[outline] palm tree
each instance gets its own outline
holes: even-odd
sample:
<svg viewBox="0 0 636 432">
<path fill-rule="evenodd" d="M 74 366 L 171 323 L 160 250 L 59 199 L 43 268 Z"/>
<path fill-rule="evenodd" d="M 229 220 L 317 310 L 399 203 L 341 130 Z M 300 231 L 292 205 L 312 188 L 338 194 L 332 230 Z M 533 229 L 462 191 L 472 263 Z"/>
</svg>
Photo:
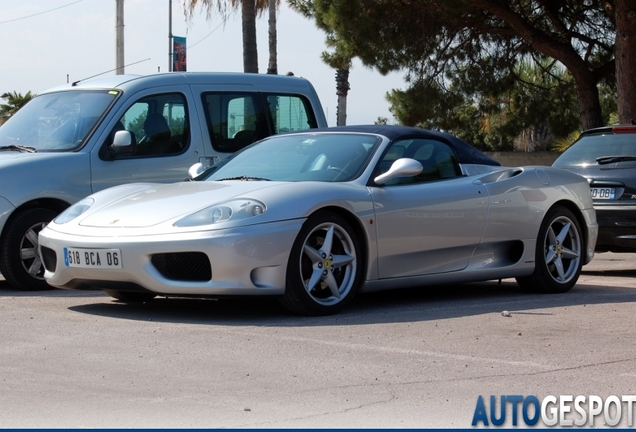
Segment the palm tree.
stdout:
<svg viewBox="0 0 636 432">
<path fill-rule="evenodd" d="M 23 95 L 14 91 L 15 92 L 7 92 L 1 95 L 0 98 L 4 99 L 8 102 L 5 104 L 0 104 L 0 121 L 3 122 L 3 120 L 11 116 L 16 112 L 30 100 L 31 100 L 33 96 L 30 91 Z"/>
<path fill-rule="evenodd" d="M 268 0 L 268 9 L 269 13 L 268 26 L 269 58 L 267 73 L 270 74 L 278 74 L 277 61 L 277 24 L 276 9 L 281 0 Z"/>
<path fill-rule="evenodd" d="M 240 0 L 241 5 L 242 21 L 243 58 L 244 72 L 247 73 L 258 73 L 258 56 L 257 49 L 256 26 L 256 0 Z"/>
<path fill-rule="evenodd" d="M 210 17 L 212 9 L 216 9 L 221 15 L 224 22 L 232 11 L 236 11 L 240 3 L 242 23 L 243 59 L 244 72 L 249 73 L 258 73 L 258 59 L 256 29 L 256 16 L 261 13 L 266 9 L 270 8 L 269 19 L 269 33 L 270 63 L 268 69 L 268 73 L 276 73 L 277 68 L 276 59 L 276 6 L 280 0 L 185 0 L 185 6 L 190 19 L 198 3 L 207 9 L 208 18 Z"/>
<path fill-rule="evenodd" d="M 352 56 L 348 54 L 343 54 L 347 50 L 340 46 L 336 46 L 336 51 L 332 53 L 326 52 L 322 52 L 322 60 L 328 65 L 336 70 L 336 84 L 337 106 L 336 118 L 337 120 L 336 126 L 342 126 L 346 125 L 347 109 L 347 103 L 348 91 L 350 90 L 349 75 L 352 60 Z M 330 41 L 330 38 L 328 35 L 327 40 L 327 45 L 336 45 Z"/>
<path fill-rule="evenodd" d="M 317 9 L 313 0 L 288 0 L 289 6 L 310 19 L 315 19 L 316 25 L 326 32 L 326 46 L 333 48 L 332 52 L 323 52 L 321 56 L 323 62 L 336 70 L 337 117 L 337 126 L 346 125 L 347 107 L 347 96 L 350 89 L 349 78 L 349 71 L 352 64 L 352 60 L 355 56 L 351 48 L 345 41 L 338 39 L 332 28 L 332 22 L 341 18 L 328 8 L 321 8 Z"/>
</svg>

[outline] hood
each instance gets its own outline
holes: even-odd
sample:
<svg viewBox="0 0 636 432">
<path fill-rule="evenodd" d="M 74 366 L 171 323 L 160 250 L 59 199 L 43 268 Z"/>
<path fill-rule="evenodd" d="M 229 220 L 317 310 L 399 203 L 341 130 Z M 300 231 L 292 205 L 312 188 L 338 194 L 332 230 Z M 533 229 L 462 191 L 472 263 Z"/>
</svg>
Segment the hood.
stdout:
<svg viewBox="0 0 636 432">
<path fill-rule="evenodd" d="M 12 166 L 16 164 L 20 163 L 25 160 L 29 161 L 32 160 L 40 159 L 44 156 L 46 158 L 50 157 L 51 153 L 31 153 L 19 151 L 6 150 L 2 150 L 0 153 L 0 168 L 3 168 L 7 166 Z"/>
<path fill-rule="evenodd" d="M 65 152 L 37 152 L 33 153 L 7 150 L 0 151 L 0 169 L 5 169 L 9 167 L 17 167 L 26 164 L 33 164 L 42 161 L 48 162 L 53 160 L 57 161 L 57 160 L 66 158 L 77 153 Z"/>
<path fill-rule="evenodd" d="M 180 218 L 212 205 L 226 201 L 233 198 L 242 197 L 254 198 L 249 195 L 255 191 L 271 187 L 276 184 L 275 182 L 255 181 L 228 181 L 224 182 L 186 182 L 170 184 L 143 184 L 112 188 L 94 195 L 95 203 L 79 222 L 80 226 L 89 227 L 137 228 L 149 227 Z"/>
</svg>

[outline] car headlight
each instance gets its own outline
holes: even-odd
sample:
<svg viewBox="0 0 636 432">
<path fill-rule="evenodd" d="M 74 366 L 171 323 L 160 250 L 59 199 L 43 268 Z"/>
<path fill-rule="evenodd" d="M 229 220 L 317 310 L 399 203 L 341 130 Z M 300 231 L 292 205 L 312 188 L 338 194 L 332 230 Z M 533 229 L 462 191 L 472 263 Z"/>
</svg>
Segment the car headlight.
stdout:
<svg viewBox="0 0 636 432">
<path fill-rule="evenodd" d="M 91 198 L 85 198 L 68 208 L 54 219 L 54 223 L 59 224 L 64 224 L 76 218 L 82 214 L 90 208 L 94 204 L 94 200 Z"/>
<path fill-rule="evenodd" d="M 187 216 L 174 223 L 174 227 L 188 227 L 206 225 L 249 218 L 263 214 L 266 210 L 265 204 L 259 201 L 250 199 L 236 199 L 214 205 Z"/>
</svg>

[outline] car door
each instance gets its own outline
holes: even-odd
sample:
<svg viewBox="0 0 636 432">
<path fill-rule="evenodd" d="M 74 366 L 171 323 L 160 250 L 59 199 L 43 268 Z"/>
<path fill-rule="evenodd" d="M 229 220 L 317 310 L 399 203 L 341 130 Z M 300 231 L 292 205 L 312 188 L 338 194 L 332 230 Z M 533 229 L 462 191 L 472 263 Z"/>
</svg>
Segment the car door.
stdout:
<svg viewBox="0 0 636 432">
<path fill-rule="evenodd" d="M 414 177 L 395 179 L 380 187 L 370 187 L 376 211 L 376 222 L 379 278 L 386 278 L 421 275 L 462 270 L 466 267 L 475 248 L 480 242 L 485 226 L 488 208 L 487 189 L 482 185 L 474 184 L 471 178 L 462 175 L 456 156 L 451 147 L 445 143 L 434 139 L 411 139 L 394 142 L 379 162 L 375 175 L 387 170 L 392 162 L 401 157 L 409 157 L 420 161 L 423 166 L 423 172 Z"/>
<path fill-rule="evenodd" d="M 100 138 L 101 142 L 94 149 L 91 154 L 91 176 L 93 192 L 122 183 L 139 182 L 172 182 L 185 180 L 188 176 L 188 168 L 205 156 L 200 130 L 192 121 L 193 101 L 187 86 L 178 86 L 174 88 L 163 87 L 159 90 L 148 90 L 137 94 L 120 107 Z M 114 135 L 119 130 L 128 130 L 136 144 L 136 151 L 132 154 L 115 156 L 108 151 Z"/>
</svg>

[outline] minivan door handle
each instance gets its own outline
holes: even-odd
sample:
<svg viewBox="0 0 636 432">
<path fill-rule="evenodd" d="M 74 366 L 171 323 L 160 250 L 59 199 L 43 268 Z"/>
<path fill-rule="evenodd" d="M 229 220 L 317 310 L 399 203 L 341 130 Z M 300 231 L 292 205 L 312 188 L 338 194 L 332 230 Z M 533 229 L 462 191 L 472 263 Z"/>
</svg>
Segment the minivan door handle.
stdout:
<svg viewBox="0 0 636 432">
<path fill-rule="evenodd" d="M 209 157 L 201 157 L 199 158 L 199 162 L 203 165 L 204 169 L 206 169 L 214 165 L 220 161 L 220 160 L 219 156 L 211 156 Z"/>
</svg>

